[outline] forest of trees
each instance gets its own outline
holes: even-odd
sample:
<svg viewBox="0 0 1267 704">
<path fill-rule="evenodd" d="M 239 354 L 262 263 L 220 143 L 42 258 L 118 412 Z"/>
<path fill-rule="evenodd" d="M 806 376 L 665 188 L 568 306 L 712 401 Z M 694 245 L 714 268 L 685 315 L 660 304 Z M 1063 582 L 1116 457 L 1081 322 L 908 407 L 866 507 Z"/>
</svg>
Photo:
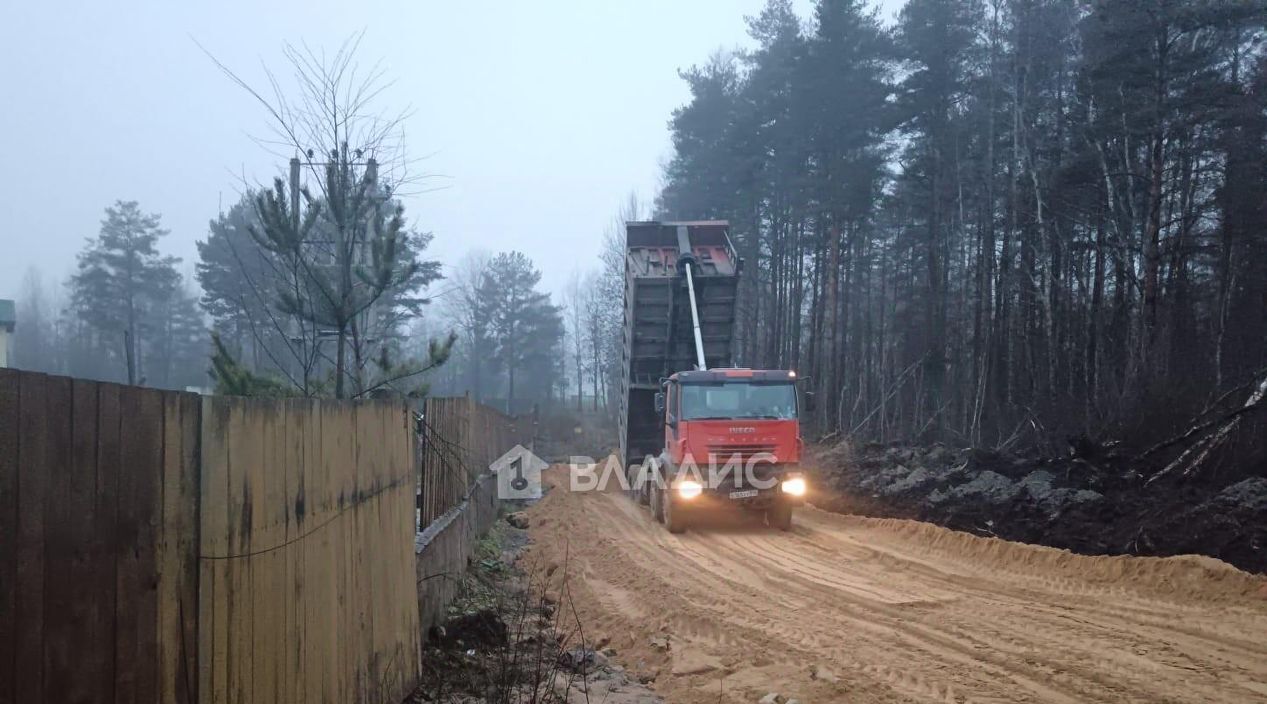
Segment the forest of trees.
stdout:
<svg viewBox="0 0 1267 704">
<path fill-rule="evenodd" d="M 1267 13 L 1259 1 L 909 0 L 891 28 L 859 0 L 816 0 L 812 18 L 797 18 L 789 0 L 772 0 L 748 24 L 757 48 L 682 72 L 693 97 L 671 117 L 674 151 L 657 207 L 663 218 L 727 218 L 747 271 L 741 295 L 738 361 L 747 366 L 796 368 L 812 380 L 817 431 L 867 439 L 936 439 L 990 446 L 1071 437 L 1153 439 L 1175 432 L 1221 403 L 1240 403 L 1258 384 L 1267 362 L 1267 72 L 1260 43 Z"/>
<path fill-rule="evenodd" d="M 29 269 L 21 285 L 17 302 L 22 333 L 15 337 L 13 361 L 16 367 L 89 378 L 170 388 L 206 385 L 207 337 L 205 319 L 199 307 L 197 295 L 177 270 L 178 259 L 160 254 L 159 243 L 168 233 L 157 214 L 145 213 L 135 201 L 120 201 L 107 208 L 98 235 L 88 239 L 78 257 L 77 270 L 62 287 L 50 285 L 36 269 Z"/>
</svg>

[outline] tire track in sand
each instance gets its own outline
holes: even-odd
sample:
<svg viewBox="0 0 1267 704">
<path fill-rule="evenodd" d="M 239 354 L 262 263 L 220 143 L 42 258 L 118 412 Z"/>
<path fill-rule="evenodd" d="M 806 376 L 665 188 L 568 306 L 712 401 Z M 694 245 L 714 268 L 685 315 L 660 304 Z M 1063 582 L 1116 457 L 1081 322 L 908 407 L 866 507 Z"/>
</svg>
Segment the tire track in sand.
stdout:
<svg viewBox="0 0 1267 704">
<path fill-rule="evenodd" d="M 1150 558 L 1090 557 L 958 533 L 922 523 L 841 516 L 808 508 L 798 513 L 794 530 L 784 534 L 726 516 L 681 536 L 669 535 L 647 512 L 619 494 L 571 494 L 556 488 L 530 510 L 535 557 L 556 566 L 555 582 L 568 578 L 575 609 L 588 631 L 610 637 L 626 667 L 661 671 L 654 687 L 671 702 L 753 701 L 769 690 L 809 701 L 1029 701 L 1036 702 L 1127 701 L 1267 701 L 1267 581 L 1205 558 Z M 688 675 L 672 675 L 674 659 L 694 650 L 713 658 L 713 670 Z M 811 667 L 831 669 L 840 682 L 810 678 Z M 672 634 L 667 654 L 649 644 L 661 632 Z"/>
</svg>

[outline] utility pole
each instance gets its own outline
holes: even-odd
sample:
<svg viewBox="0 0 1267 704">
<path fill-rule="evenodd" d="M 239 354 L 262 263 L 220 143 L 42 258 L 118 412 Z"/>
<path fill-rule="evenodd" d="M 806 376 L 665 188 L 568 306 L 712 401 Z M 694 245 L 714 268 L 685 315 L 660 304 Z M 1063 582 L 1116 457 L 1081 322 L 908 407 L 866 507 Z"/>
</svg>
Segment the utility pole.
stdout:
<svg viewBox="0 0 1267 704">
<path fill-rule="evenodd" d="M 300 208 L 300 175 L 301 163 L 298 157 L 292 157 L 289 162 L 289 187 L 291 218 L 291 224 L 294 232 L 298 235 L 301 221 Z M 308 394 L 308 379 L 310 366 L 307 345 L 307 340 L 303 330 L 303 323 L 296 317 L 291 317 L 288 324 L 289 329 L 287 333 L 291 339 L 299 339 L 302 352 L 302 360 L 295 360 L 302 368 L 292 371 L 299 371 L 303 381 L 303 393 Z M 316 345 L 315 334 L 314 345 Z"/>
<path fill-rule="evenodd" d="M 301 165 L 300 161 L 297 157 L 293 157 L 289 163 L 290 193 L 292 221 L 292 225 L 297 232 L 300 224 L 300 201 L 299 197 L 300 185 L 300 169 Z"/>
<path fill-rule="evenodd" d="M 337 184 L 330 186 L 340 193 L 363 187 L 368 190 L 368 197 L 376 214 L 383 199 L 378 192 L 378 163 L 372 156 L 362 162 L 363 150 L 350 150 L 346 141 L 329 151 L 329 161 L 316 161 L 312 148 L 289 161 L 290 202 L 292 225 L 297 235 L 302 224 L 300 179 L 302 167 L 310 167 L 318 177 Z M 330 225 L 329 239 L 312 240 L 316 243 L 330 246 L 332 263 L 337 277 L 335 296 L 339 302 L 346 302 L 352 297 L 356 283 L 353 276 L 354 268 L 367 262 L 370 252 L 367 247 L 361 246 L 369 235 L 364 220 L 363 205 L 357 205 L 355 213 L 336 218 Z M 359 333 L 369 329 L 380 307 L 376 301 L 351 319 L 340 319 L 333 331 L 337 347 L 335 355 L 335 396 L 344 399 L 350 327 L 355 344 L 354 380 L 360 387 L 361 342 L 372 339 Z M 324 332 L 314 323 L 313 328 L 314 355 Z M 364 171 L 354 184 L 355 167 L 363 167 Z M 341 212 L 327 208 L 326 213 Z M 320 168 L 326 170 L 323 177 L 319 172 Z M 347 222 L 349 216 L 355 221 Z"/>
</svg>

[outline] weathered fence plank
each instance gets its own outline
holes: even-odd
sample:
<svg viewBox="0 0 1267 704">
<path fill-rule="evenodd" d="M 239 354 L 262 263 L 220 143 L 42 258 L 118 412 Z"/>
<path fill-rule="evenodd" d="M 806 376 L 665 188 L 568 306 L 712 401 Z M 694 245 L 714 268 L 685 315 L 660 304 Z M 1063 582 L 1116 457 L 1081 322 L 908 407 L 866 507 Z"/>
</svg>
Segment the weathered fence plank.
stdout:
<svg viewBox="0 0 1267 704">
<path fill-rule="evenodd" d="M 164 394 L 163 399 L 163 452 L 160 511 L 156 536 L 158 567 L 157 683 L 158 701 L 185 704 L 196 703 L 198 578 L 198 444 L 200 401 L 196 396 Z"/>
<path fill-rule="evenodd" d="M 289 400 L 284 402 L 285 414 L 293 420 L 286 427 L 281 441 L 283 445 L 284 489 L 283 494 L 286 500 L 283 539 L 291 548 L 285 552 L 284 576 L 281 588 L 286 592 L 287 596 L 284 618 L 285 640 L 289 645 L 285 655 L 284 673 L 286 690 L 293 701 L 310 701 L 303 672 L 306 647 L 303 625 L 305 592 L 304 566 L 306 542 L 299 539 L 303 536 L 305 495 L 303 476 L 305 437 L 310 420 L 302 402 Z"/>
<path fill-rule="evenodd" d="M 198 692 L 200 702 L 228 702 L 227 656 L 229 634 L 226 601 L 228 565 L 224 558 L 230 552 L 227 540 L 228 508 L 228 483 L 229 407 L 222 405 L 202 404 L 200 434 L 203 439 L 200 449 L 200 521 L 199 541 Z M 215 443 L 205 440 L 213 437 L 223 439 Z"/>
<path fill-rule="evenodd" d="M 50 487 L 48 464 L 48 377 L 41 374 L 22 374 L 19 379 L 20 443 L 18 450 L 18 492 L 19 496 L 16 589 L 17 637 L 15 647 L 15 698 L 17 702 L 44 701 L 44 651 L 45 629 L 44 613 L 45 545 L 45 513 Z"/>
<path fill-rule="evenodd" d="M 129 509 L 130 488 L 135 476 L 153 468 L 134 453 L 138 436 L 146 433 L 138 421 L 134 390 L 108 384 L 96 384 L 97 401 L 96 442 L 97 465 L 94 486 L 90 489 L 95 495 L 94 511 L 88 518 L 100 558 L 89 579 L 92 591 L 104 598 L 89 629 L 104 634 L 101 642 L 112 648 L 124 651 L 122 656 L 115 655 L 113 665 L 105 673 L 106 681 L 93 684 L 111 693 L 110 701 L 135 702 L 135 646 L 138 623 L 137 604 L 140 577 L 130 564 L 135 555 L 131 542 L 135 540 L 134 527 L 124 524 L 134 516 Z M 75 417 L 75 432 L 80 434 L 84 418 Z M 83 388 L 92 382 L 77 382 L 77 387 Z"/>
<path fill-rule="evenodd" d="M 45 556 L 44 597 L 45 601 L 44 674 L 45 698 L 50 701 L 113 701 L 112 639 L 113 633 L 100 633 L 97 628 L 105 595 L 96 589 L 94 568 L 100 568 L 96 554 L 100 549 L 96 536 L 94 506 L 97 489 L 95 399 L 82 392 L 89 382 L 79 382 L 81 393 L 75 394 L 71 378 L 49 377 L 47 389 L 48 413 L 43 420 L 48 426 L 46 465 L 50 489 L 45 506 Z M 80 422 L 78 429 L 73 427 L 77 410 Z"/>
<path fill-rule="evenodd" d="M 19 408 L 19 378 L 16 372 L 0 368 L 0 704 L 12 704 L 16 702 L 16 680 L 14 671 L 17 635 L 17 592 L 18 498 Z"/>
<path fill-rule="evenodd" d="M 158 616 L 156 533 L 161 497 L 157 484 L 162 477 L 163 449 L 163 403 L 159 391 L 123 386 L 119 401 L 120 411 L 130 430 L 121 434 L 119 440 L 122 463 L 111 471 L 117 477 L 116 530 L 116 593 L 123 596 L 117 600 L 114 617 L 117 630 L 116 647 L 116 703 L 130 704 L 155 701 L 157 688 Z M 143 428 L 146 432 L 132 432 L 131 428 Z"/>
</svg>

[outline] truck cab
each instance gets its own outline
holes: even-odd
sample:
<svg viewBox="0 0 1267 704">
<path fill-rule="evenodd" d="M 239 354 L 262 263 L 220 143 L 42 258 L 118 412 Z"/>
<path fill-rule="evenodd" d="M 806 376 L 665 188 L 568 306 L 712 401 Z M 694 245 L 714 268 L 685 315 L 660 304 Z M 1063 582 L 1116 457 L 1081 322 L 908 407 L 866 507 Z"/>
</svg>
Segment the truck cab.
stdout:
<svg viewBox="0 0 1267 704">
<path fill-rule="evenodd" d="M 676 372 L 665 380 L 662 393 L 656 396 L 657 409 L 663 414 L 664 449 L 659 459 L 660 479 L 649 488 L 653 514 L 673 532 L 684 530 L 692 517 L 703 511 L 731 507 L 764 512 L 769 525 L 786 531 L 790 527 L 793 508 L 803 503 L 806 486 L 799 467 L 803 443 L 799 431 L 799 406 L 795 372 L 786 370 L 719 369 Z"/>
</svg>

